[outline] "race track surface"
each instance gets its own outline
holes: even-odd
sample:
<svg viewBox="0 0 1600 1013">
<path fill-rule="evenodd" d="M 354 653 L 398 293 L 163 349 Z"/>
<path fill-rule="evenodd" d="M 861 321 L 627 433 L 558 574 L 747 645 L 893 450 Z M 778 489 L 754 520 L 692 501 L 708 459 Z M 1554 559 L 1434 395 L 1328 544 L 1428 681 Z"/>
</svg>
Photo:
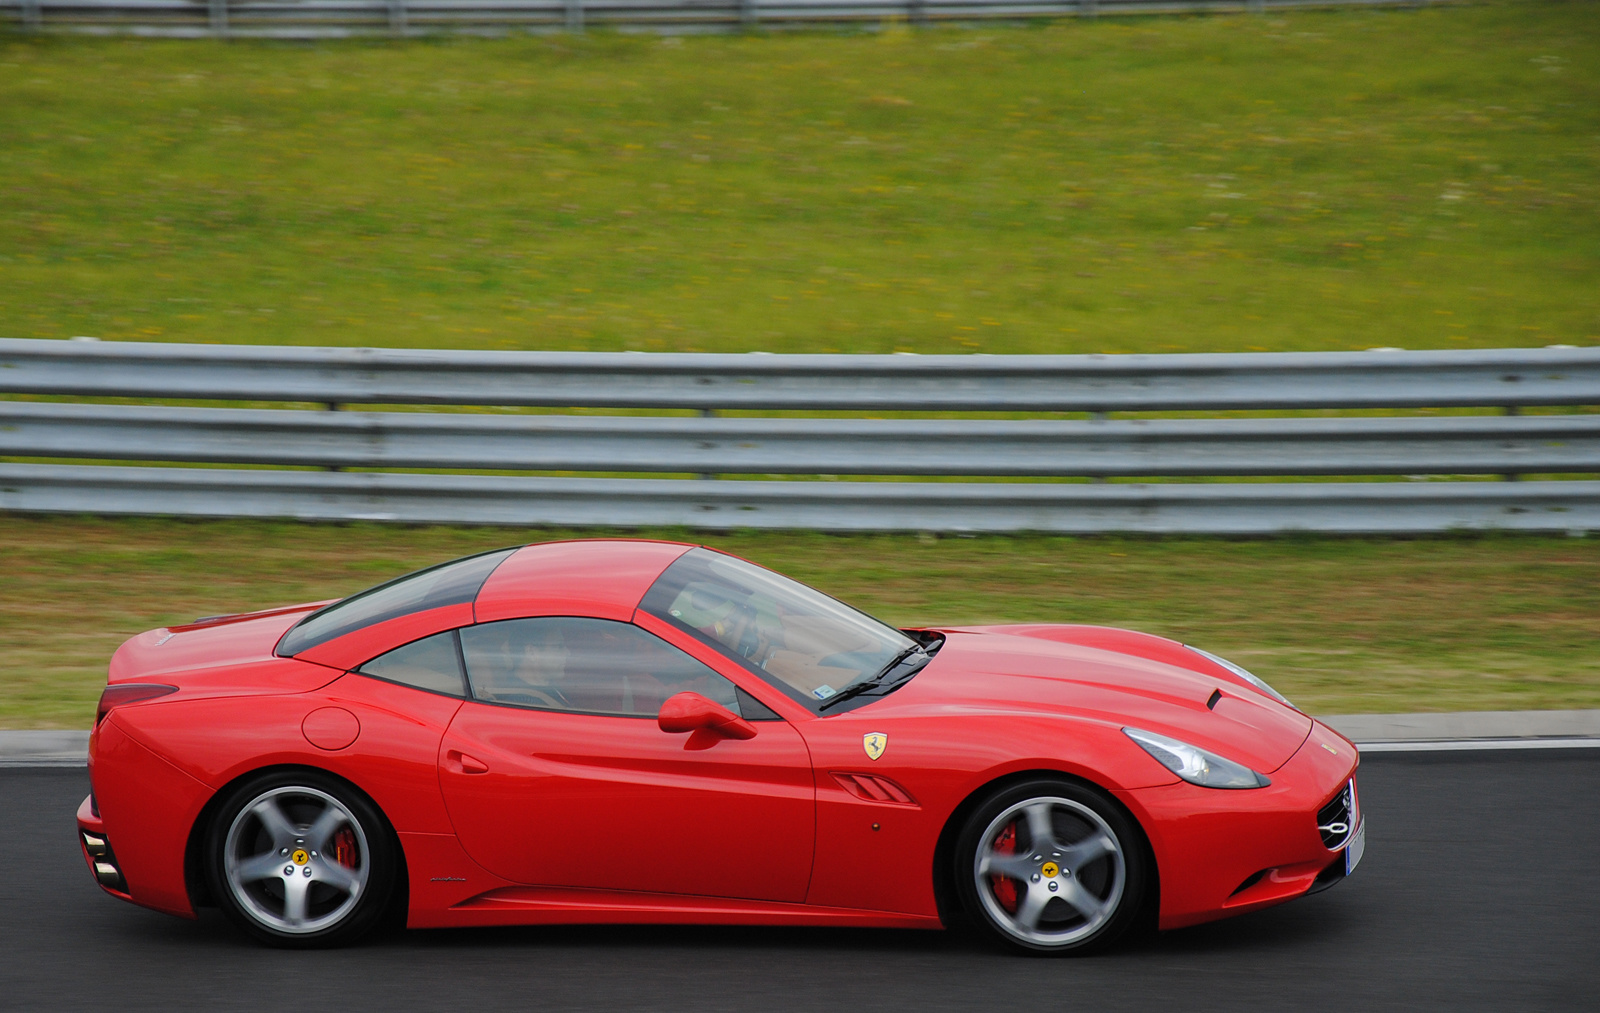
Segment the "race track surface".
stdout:
<svg viewBox="0 0 1600 1013">
<path fill-rule="evenodd" d="M 629 927 L 449 930 L 393 934 L 347 951 L 292 953 L 258 948 L 211 911 L 193 923 L 144 911 L 106 897 L 92 883 L 75 846 L 73 814 L 88 785 L 82 770 L 0 769 L 0 1010 L 167 1009 L 347 1011 L 417 1009 L 500 1010 L 600 1009 L 928 1011 L 954 1009 L 1017 1013 L 1068 1009 L 1525 1010 L 1595 1010 L 1600 998 L 1600 750 L 1369 756 L 1363 764 L 1362 791 L 1369 822 L 1367 855 L 1354 878 L 1321 895 L 1224 922 L 1175 932 L 1099 957 L 1071 960 L 1025 958 L 992 951 L 957 934 L 866 930 Z"/>
</svg>

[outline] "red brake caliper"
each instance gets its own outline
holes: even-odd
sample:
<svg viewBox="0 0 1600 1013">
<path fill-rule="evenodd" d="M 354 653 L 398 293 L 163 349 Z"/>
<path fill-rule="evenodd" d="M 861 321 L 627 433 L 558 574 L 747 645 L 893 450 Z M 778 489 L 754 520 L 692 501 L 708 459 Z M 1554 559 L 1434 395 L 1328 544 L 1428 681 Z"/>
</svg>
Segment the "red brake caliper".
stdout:
<svg viewBox="0 0 1600 1013">
<path fill-rule="evenodd" d="M 352 830 L 347 827 L 336 832 L 330 842 L 333 860 L 344 867 L 355 869 L 358 860 L 356 839 Z"/>
<path fill-rule="evenodd" d="M 1017 886 L 1013 880 L 1002 876 L 991 876 L 991 889 L 996 899 L 1008 913 L 1015 913 L 1018 901 Z M 991 849 L 994 854 L 1014 854 L 1016 850 L 1016 839 L 1015 824 L 1009 824 L 994 841 Z"/>
</svg>

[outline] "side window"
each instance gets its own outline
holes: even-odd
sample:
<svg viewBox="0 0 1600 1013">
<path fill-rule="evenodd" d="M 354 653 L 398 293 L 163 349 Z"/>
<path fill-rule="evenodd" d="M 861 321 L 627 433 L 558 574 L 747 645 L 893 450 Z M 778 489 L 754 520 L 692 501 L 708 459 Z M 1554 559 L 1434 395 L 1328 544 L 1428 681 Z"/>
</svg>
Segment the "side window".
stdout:
<svg viewBox="0 0 1600 1013">
<path fill-rule="evenodd" d="M 372 677 L 454 697 L 466 696 L 454 630 L 428 637 L 390 651 L 360 666 L 358 672 Z"/>
<path fill-rule="evenodd" d="M 739 714 L 739 700 L 733 683 L 676 648 L 632 624 L 582 617 L 541 617 L 482 624 L 459 630 L 473 696 L 479 700 L 546 710 L 655 718 L 665 700 L 679 692 L 694 691 Z"/>
</svg>

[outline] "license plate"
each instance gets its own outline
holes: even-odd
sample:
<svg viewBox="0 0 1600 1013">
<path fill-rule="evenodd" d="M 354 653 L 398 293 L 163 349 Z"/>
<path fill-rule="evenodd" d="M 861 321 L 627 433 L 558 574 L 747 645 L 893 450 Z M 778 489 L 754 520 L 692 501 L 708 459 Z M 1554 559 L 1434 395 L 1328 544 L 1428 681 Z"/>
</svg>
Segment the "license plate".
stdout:
<svg viewBox="0 0 1600 1013">
<path fill-rule="evenodd" d="M 1350 875 L 1356 868 L 1363 857 L 1365 844 L 1365 822 L 1364 819 L 1345 849 L 1345 858 L 1346 876 Z"/>
</svg>

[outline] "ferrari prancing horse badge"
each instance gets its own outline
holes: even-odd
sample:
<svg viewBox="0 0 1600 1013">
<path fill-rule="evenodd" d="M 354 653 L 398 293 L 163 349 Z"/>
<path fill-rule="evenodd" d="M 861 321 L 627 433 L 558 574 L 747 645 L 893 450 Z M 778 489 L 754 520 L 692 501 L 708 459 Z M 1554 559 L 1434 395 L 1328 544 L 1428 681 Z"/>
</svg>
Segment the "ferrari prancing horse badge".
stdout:
<svg viewBox="0 0 1600 1013">
<path fill-rule="evenodd" d="M 864 734 L 863 741 L 863 747 L 870 760 L 877 760 L 884 753 L 887 743 L 887 734 L 873 732 Z"/>
</svg>

